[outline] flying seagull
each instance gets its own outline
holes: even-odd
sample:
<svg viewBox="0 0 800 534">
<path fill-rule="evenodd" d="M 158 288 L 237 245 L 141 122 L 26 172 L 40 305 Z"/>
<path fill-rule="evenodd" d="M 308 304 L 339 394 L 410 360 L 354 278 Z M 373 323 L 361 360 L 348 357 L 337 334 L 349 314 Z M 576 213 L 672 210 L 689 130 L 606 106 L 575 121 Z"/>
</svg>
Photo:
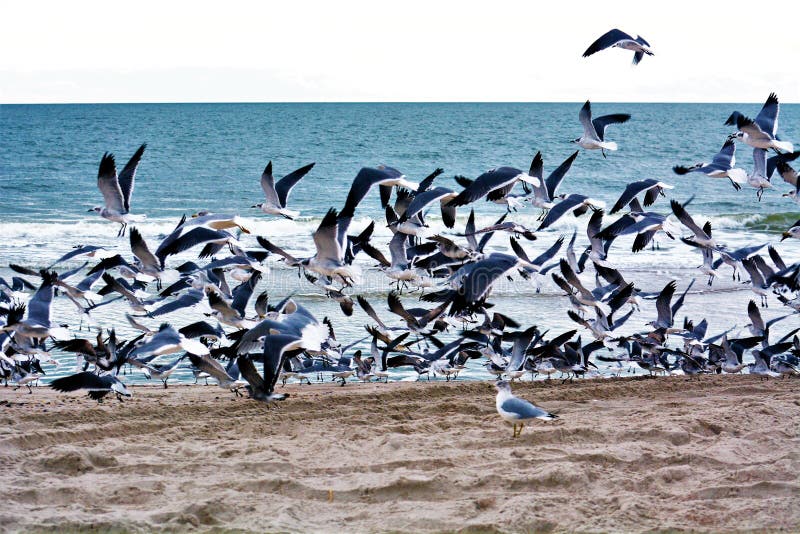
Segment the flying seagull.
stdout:
<svg viewBox="0 0 800 534">
<path fill-rule="evenodd" d="M 597 52 L 614 47 L 634 51 L 633 64 L 638 64 L 645 55 L 654 55 L 648 42 L 640 36 L 634 38 L 630 35 L 618 29 L 612 29 L 600 37 L 589 46 L 583 54 L 584 58 L 592 55 Z"/>
<path fill-rule="evenodd" d="M 101 376 L 87 371 L 56 379 L 51 382 L 50 387 L 61 392 L 69 392 L 81 389 L 85 389 L 89 391 L 89 396 L 93 399 L 99 402 L 109 393 L 114 392 L 118 400 L 122 401 L 123 396 L 128 397 L 132 396 L 131 392 L 126 388 L 125 384 L 112 374 L 106 374 Z"/>
<path fill-rule="evenodd" d="M 276 183 L 272 173 L 272 162 L 269 161 L 261 177 L 260 183 L 266 198 L 266 202 L 253 205 L 253 208 L 260 208 L 264 213 L 272 215 L 279 215 L 289 219 L 295 219 L 300 213 L 286 208 L 288 197 L 292 189 L 313 167 L 316 163 L 311 163 L 296 170 L 285 176 Z"/>
<path fill-rule="evenodd" d="M 732 113 L 726 121 L 724 125 L 736 125 L 738 131 L 734 136 L 743 142 L 755 148 L 771 149 L 778 151 L 793 152 L 793 147 L 792 143 L 779 140 L 777 136 L 777 127 L 779 111 L 779 102 L 776 93 L 771 93 L 754 120 L 736 111 Z"/>
<path fill-rule="evenodd" d="M 741 186 L 739 184 L 747 182 L 747 177 L 746 172 L 741 169 L 734 168 L 735 164 L 735 148 L 734 137 L 730 136 L 725 142 L 721 149 L 714 157 L 711 163 L 698 163 L 689 167 L 679 165 L 673 167 L 673 171 L 679 175 L 684 175 L 695 172 L 704 174 L 711 178 L 728 178 L 735 190 L 740 190 Z"/>
<path fill-rule="evenodd" d="M 617 124 L 626 122 L 632 117 L 628 114 L 612 114 L 606 115 L 592 119 L 591 108 L 590 101 L 587 100 L 579 112 L 579 118 L 584 130 L 584 134 L 579 138 L 571 141 L 586 149 L 600 149 L 605 158 L 605 150 L 617 150 L 616 142 L 606 141 L 604 136 L 606 127 L 611 124 Z"/>
<path fill-rule="evenodd" d="M 137 167 L 147 145 L 143 144 L 137 150 L 125 166 L 121 173 L 117 175 L 114 155 L 107 152 L 102 157 L 99 168 L 97 184 L 103 196 L 105 206 L 96 206 L 89 210 L 96 212 L 102 217 L 111 221 L 119 223 L 121 227 L 117 237 L 124 235 L 128 223 L 140 219 L 130 215 L 130 202 L 134 187 L 135 176 Z"/>
</svg>

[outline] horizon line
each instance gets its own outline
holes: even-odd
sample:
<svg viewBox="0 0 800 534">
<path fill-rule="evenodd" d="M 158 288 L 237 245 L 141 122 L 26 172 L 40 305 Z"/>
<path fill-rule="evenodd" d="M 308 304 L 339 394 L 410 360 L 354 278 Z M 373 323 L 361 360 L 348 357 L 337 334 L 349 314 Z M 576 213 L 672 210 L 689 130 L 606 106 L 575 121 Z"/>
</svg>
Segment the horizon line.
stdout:
<svg viewBox="0 0 800 534">
<path fill-rule="evenodd" d="M 107 101 L 85 102 L 65 102 L 59 101 L 45 102 L 0 102 L 0 106 L 75 105 L 136 105 L 211 104 L 259 104 L 282 105 L 305 104 L 329 104 L 333 105 L 348 104 L 360 105 L 371 104 L 579 104 L 584 101 L 572 100 L 549 100 L 533 101 L 501 100 L 497 101 L 481 100 L 448 101 L 426 100 L 374 100 L 352 101 L 345 100 L 339 101 L 315 100 L 299 101 L 265 101 L 251 100 L 229 101 L 197 100 L 199 101 Z M 641 101 L 607 100 L 602 99 L 596 100 L 589 99 L 592 103 L 652 104 L 696 104 L 700 105 L 713 104 L 757 104 L 763 102 L 759 101 L 750 102 L 729 100 L 721 101 Z M 800 102 L 782 101 L 780 105 L 796 105 Z"/>
</svg>

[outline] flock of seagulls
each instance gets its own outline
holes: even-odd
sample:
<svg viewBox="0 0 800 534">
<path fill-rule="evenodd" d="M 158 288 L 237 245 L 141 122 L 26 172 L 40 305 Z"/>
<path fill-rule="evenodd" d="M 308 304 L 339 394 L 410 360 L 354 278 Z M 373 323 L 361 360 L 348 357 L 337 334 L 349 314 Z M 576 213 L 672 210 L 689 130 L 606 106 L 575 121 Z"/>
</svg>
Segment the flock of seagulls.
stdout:
<svg viewBox="0 0 800 534">
<path fill-rule="evenodd" d="M 197 380 L 212 380 L 227 391 L 266 403 L 287 398 L 274 389 L 288 379 L 350 381 L 388 381 L 394 368 L 412 369 L 420 378 L 454 380 L 471 360 L 479 360 L 497 379 L 497 411 L 520 435 L 525 421 L 557 417 L 511 394 L 510 382 L 529 374 L 570 380 L 594 374 L 600 361 L 620 370 L 633 364 L 653 375 L 680 372 L 689 375 L 748 372 L 766 377 L 800 375 L 800 342 L 795 329 L 780 339 L 770 339 L 772 324 L 800 313 L 800 262 L 785 262 L 775 246 L 760 242 L 738 250 L 727 249 L 709 225 L 692 216 L 691 199 L 660 202 L 675 186 L 651 178 L 629 183 L 612 206 L 569 188 L 568 175 L 580 152 L 573 153 L 545 177 L 544 155 L 537 152 L 528 168 L 497 166 L 472 179 L 457 175 L 452 183 L 442 183 L 442 168 L 416 182 L 389 166 L 365 167 L 356 174 L 342 208 L 330 207 L 312 235 L 314 255 L 296 258 L 278 236 L 254 235 L 257 246 L 244 243 L 251 225 L 239 215 L 202 211 L 180 219 L 173 231 L 158 243 L 149 243 L 133 224 L 145 217 L 131 213 L 136 171 L 147 146 L 142 144 L 118 175 L 112 153 L 102 156 L 96 181 L 105 203 L 90 210 L 119 225 L 118 237 L 128 235 L 129 253 L 81 245 L 42 270 L 11 264 L 17 276 L 0 282 L 0 379 L 28 390 L 44 373 L 41 362 L 53 362 L 51 350 L 76 354 L 76 373 L 50 382 L 57 391 L 85 390 L 98 401 L 111 394 L 120 400 L 132 394 L 123 380 L 127 368 L 138 368 L 149 379 L 161 380 L 165 389 L 176 368 L 191 367 Z M 674 280 L 655 293 L 647 293 L 615 266 L 615 256 L 625 252 L 614 244 L 620 236 L 633 236 L 632 253 L 653 245 L 660 234 L 702 252 L 701 271 L 712 285 L 723 264 L 733 268 L 733 279 L 747 273 L 755 299 L 748 305 L 749 336 L 728 329 L 711 335 L 706 318 L 677 320 L 692 283 L 681 295 Z M 746 184 L 756 189 L 760 201 L 775 171 L 794 189 L 786 195 L 797 201 L 797 175 L 789 164 L 799 154 L 778 136 L 778 98 L 772 93 L 754 120 L 734 111 L 725 123 L 736 127 L 710 162 L 675 166 L 675 174 L 701 173 L 712 179 L 727 178 L 737 190 Z M 538 287 L 550 280 L 562 290 L 566 313 L 576 329 L 552 333 L 492 310 L 492 290 L 498 281 L 508 278 L 531 280 Z M 318 318 L 291 294 L 277 301 L 257 289 L 270 261 L 282 262 L 341 308 L 342 316 Z M 97 328 L 96 339 L 87 339 L 65 325 L 67 317 L 52 318 L 51 305 L 55 298 L 71 300 L 81 321 L 92 321 L 93 311 L 112 302 L 127 309 L 124 319 L 139 335 L 119 340 L 113 324 Z M 315 166 L 311 163 L 275 180 L 271 161 L 259 178 L 266 200 L 251 206 L 270 216 L 295 219 L 300 213 L 287 207 L 290 193 Z M 593 118 L 588 100 L 577 114 L 585 132 L 572 142 L 587 150 L 614 151 L 618 146 L 606 137 L 607 127 L 630 121 L 631 115 L 619 113 Z M 386 248 L 373 237 L 376 220 L 356 235 L 350 225 L 361 203 L 379 201 L 392 237 Z M 634 51 L 634 64 L 652 53 L 646 40 L 613 29 L 587 48 L 584 57 L 613 46 Z M 585 248 L 545 230 L 568 214 L 588 218 Z M 385 310 L 360 291 L 362 267 L 367 262 L 386 275 Z M 364 337 L 344 345 L 337 337 L 334 324 L 354 315 L 358 308 L 369 318 Z M 644 307 L 654 307 L 657 317 L 643 330 L 627 336 L 618 330 Z M 480 229 L 474 213 L 485 200 L 507 208 L 495 223 Z M 753 147 L 754 170 L 751 174 L 734 166 L 736 143 Z M 787 309 L 787 314 L 765 323 L 759 312 L 773 294 Z M 541 210 L 538 227 L 527 227 L 512 220 L 523 209 Z M 168 317 L 177 312 L 196 315 L 197 321 L 179 329 L 171 325 Z M 489 241 L 508 241 L 509 253 L 487 252 Z M 800 220 L 784 232 L 783 239 L 800 239 Z M 198 251 L 197 261 L 175 262 L 175 254 Z M 83 266 L 65 271 L 57 266 L 74 259 L 85 259 Z M 424 289 L 423 296 L 410 306 L 408 290 Z M 442 214 L 439 228 L 428 213 Z M 463 229 L 455 227 L 469 209 Z M 755 363 L 743 363 L 748 350 Z"/>
</svg>

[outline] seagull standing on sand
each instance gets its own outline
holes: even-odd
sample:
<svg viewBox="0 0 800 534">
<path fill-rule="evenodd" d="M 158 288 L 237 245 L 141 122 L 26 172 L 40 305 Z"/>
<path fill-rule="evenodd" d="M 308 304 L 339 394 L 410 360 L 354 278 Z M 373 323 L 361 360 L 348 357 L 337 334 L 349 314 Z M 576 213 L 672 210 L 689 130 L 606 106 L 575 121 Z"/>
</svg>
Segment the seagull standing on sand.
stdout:
<svg viewBox="0 0 800 534">
<path fill-rule="evenodd" d="M 98 187 L 103 195 L 105 206 L 97 206 L 89 210 L 96 212 L 102 217 L 111 221 L 119 223 L 121 227 L 117 237 L 124 235 L 128 223 L 139 219 L 130 214 L 130 201 L 134 187 L 135 175 L 137 167 L 147 145 L 143 143 L 134 154 L 123 169 L 121 173 L 117 176 L 114 155 L 106 152 L 101 159 L 98 174 Z"/>
<path fill-rule="evenodd" d="M 587 48 L 582 57 L 587 57 L 605 49 L 614 47 L 634 51 L 633 64 L 637 65 L 645 55 L 654 55 L 649 44 L 645 39 L 638 35 L 635 39 L 630 35 L 618 29 L 612 29 L 600 37 Z"/>
<path fill-rule="evenodd" d="M 584 149 L 600 149 L 605 158 L 605 150 L 617 150 L 617 145 L 615 142 L 605 141 L 604 136 L 606 127 L 611 124 L 623 123 L 627 121 L 632 117 L 628 114 L 613 114 L 605 115 L 592 120 L 590 101 L 587 100 L 579 113 L 579 120 L 583 126 L 584 132 L 583 136 L 570 142 L 576 143 Z"/>
<path fill-rule="evenodd" d="M 513 424 L 513 438 L 519 437 L 524 426 L 524 422 L 533 419 L 539 419 L 547 421 L 551 421 L 559 417 L 538 407 L 523 399 L 514 396 L 511 390 L 510 382 L 504 381 L 498 381 L 495 385 L 498 391 L 496 399 L 496 407 L 500 416 L 507 421 Z"/>
</svg>

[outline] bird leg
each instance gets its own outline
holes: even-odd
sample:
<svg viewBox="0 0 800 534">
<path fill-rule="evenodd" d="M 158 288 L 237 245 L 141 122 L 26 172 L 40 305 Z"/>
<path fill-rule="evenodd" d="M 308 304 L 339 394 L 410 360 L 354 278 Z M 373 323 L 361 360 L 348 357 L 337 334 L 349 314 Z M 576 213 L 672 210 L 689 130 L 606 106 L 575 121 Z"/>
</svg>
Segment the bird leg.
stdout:
<svg viewBox="0 0 800 534">
<path fill-rule="evenodd" d="M 167 387 L 167 380 L 169 379 L 164 379 L 162 380 L 164 388 L 165 389 L 167 389 L 168 385 Z"/>
<path fill-rule="evenodd" d="M 601 152 L 605 160 L 606 157 L 607 159 L 607 157 L 603 148 L 601 148 Z"/>
</svg>

